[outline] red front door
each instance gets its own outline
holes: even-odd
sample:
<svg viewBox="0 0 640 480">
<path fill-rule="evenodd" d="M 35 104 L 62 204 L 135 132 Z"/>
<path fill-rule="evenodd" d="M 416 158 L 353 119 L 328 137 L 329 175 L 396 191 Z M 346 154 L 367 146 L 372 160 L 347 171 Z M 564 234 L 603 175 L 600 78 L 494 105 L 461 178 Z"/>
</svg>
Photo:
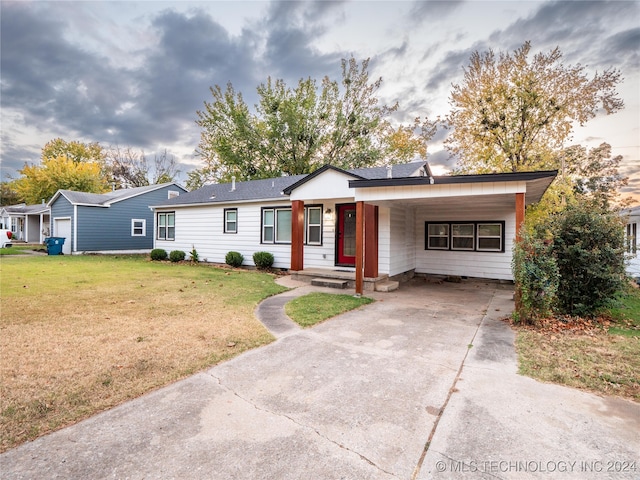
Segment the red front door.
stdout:
<svg viewBox="0 0 640 480">
<path fill-rule="evenodd" d="M 337 264 L 344 266 L 355 266 L 356 246 L 356 208 L 355 204 L 337 205 Z"/>
</svg>

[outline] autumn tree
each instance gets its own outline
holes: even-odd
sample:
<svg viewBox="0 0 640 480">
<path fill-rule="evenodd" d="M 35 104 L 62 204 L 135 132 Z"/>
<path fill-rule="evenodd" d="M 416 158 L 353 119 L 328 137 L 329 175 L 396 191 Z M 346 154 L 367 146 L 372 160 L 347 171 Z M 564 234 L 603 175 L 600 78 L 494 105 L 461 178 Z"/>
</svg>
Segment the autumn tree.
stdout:
<svg viewBox="0 0 640 480">
<path fill-rule="evenodd" d="M 54 157 L 44 157 L 40 165 L 26 164 L 19 172 L 22 176 L 15 181 L 16 190 L 24 202 L 31 204 L 39 203 L 43 200 L 48 201 L 60 189 L 67 189 L 77 191 L 95 193 L 104 193 L 108 188 L 102 173 L 102 165 L 95 161 L 75 161 L 64 155 Z"/>
<path fill-rule="evenodd" d="M 154 155 L 153 160 L 148 161 L 144 151 L 139 152 L 130 147 L 113 146 L 106 153 L 107 175 L 109 181 L 114 183 L 117 188 L 130 188 L 172 182 L 179 173 L 178 165 L 175 157 L 165 149 L 162 153 Z"/>
<path fill-rule="evenodd" d="M 576 145 L 569 147 L 562 152 L 562 164 L 566 165 L 565 172 L 573 181 L 573 190 L 579 195 L 588 197 L 604 207 L 613 205 L 620 195 L 620 189 L 628 184 L 628 178 L 623 176 L 618 169 L 623 158 L 621 155 L 612 156 L 611 144 L 603 143 L 596 147 L 589 149 L 580 145 Z"/>
<path fill-rule="evenodd" d="M 43 200 L 47 201 L 60 189 L 69 189 L 86 192 L 101 193 L 105 191 L 107 184 L 105 177 L 105 155 L 101 146 L 97 143 L 84 143 L 76 141 L 65 141 L 59 137 L 45 144 L 42 150 L 40 164 L 26 164 L 19 172 L 22 176 L 13 181 L 14 188 L 23 202 L 30 203 L 39 203 Z"/>
<path fill-rule="evenodd" d="M 44 159 L 58 158 L 64 156 L 76 163 L 83 162 L 91 162 L 102 163 L 105 159 L 105 153 L 102 147 L 97 142 L 87 143 L 76 141 L 66 141 L 60 138 L 49 141 L 42 149 L 41 158 Z"/>
<path fill-rule="evenodd" d="M 21 200 L 15 186 L 15 181 L 2 181 L 0 184 L 0 205 L 3 206 L 14 205 L 20 203 Z"/>
<path fill-rule="evenodd" d="M 197 123 L 202 129 L 198 151 L 205 163 L 204 167 L 189 174 L 191 185 L 201 184 L 209 179 L 228 180 L 232 174 L 243 179 L 267 178 L 284 174 L 289 175 L 309 173 L 325 164 L 346 168 L 364 167 L 384 163 L 396 163 L 423 151 L 427 139 L 432 135 L 429 122 L 419 120 L 410 128 L 391 127 L 390 116 L 398 107 L 380 105 L 376 96 L 383 79 L 369 82 L 368 59 L 359 64 L 352 58 L 342 61 L 342 83 L 325 78 L 319 84 L 312 78 L 301 79 L 295 88 L 288 87 L 283 80 L 268 80 L 257 88 L 259 100 L 253 114 L 240 93 L 235 91 L 230 82 L 224 91 L 219 85 L 211 88 L 213 102 L 205 102 L 205 110 L 197 112 Z"/>
<path fill-rule="evenodd" d="M 580 64 L 572 66 L 563 64 L 561 51 L 556 48 L 547 53 L 539 53 L 530 58 L 531 44 L 527 42 L 511 54 L 503 52 L 496 56 L 492 50 L 482 53 L 476 51 L 472 54 L 469 65 L 464 71 L 463 83 L 453 85 L 450 101 L 452 109 L 446 120 L 451 132 L 444 145 L 458 157 L 457 171 L 463 173 L 512 172 L 556 168 L 557 153 L 570 138 L 574 124 L 583 125 L 601 110 L 610 115 L 623 108 L 623 101 L 617 96 L 616 87 L 621 80 L 621 73 L 615 69 L 604 70 L 590 78 Z"/>
</svg>

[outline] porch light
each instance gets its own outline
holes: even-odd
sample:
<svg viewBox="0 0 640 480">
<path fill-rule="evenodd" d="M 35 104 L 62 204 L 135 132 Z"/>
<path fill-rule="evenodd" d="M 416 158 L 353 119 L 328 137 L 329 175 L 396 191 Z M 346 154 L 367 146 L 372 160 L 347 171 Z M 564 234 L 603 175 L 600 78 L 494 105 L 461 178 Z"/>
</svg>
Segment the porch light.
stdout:
<svg viewBox="0 0 640 480">
<path fill-rule="evenodd" d="M 327 208 L 324 213 L 324 217 L 325 221 L 330 222 L 333 218 L 332 214 L 332 210 L 331 208 Z"/>
</svg>

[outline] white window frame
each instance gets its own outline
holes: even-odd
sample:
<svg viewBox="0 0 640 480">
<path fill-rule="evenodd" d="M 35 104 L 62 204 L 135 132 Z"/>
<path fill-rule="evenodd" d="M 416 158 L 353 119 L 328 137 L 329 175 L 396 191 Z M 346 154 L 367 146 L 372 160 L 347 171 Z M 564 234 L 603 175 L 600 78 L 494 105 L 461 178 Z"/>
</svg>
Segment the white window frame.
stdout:
<svg viewBox="0 0 640 480">
<path fill-rule="evenodd" d="M 637 252 L 637 229 L 638 231 L 637 223 L 628 223 L 626 230 L 626 253 L 635 255 Z"/>
<path fill-rule="evenodd" d="M 427 227 L 426 249 L 431 250 L 449 250 L 450 244 L 450 229 L 451 231 L 450 223 L 446 222 L 427 222 Z M 429 231 L 429 227 L 433 225 L 444 225 L 447 227 L 447 231 L 446 235 L 431 235 Z M 444 247 L 440 247 L 436 246 L 436 247 L 431 246 L 431 241 L 430 243 L 431 238 L 446 238 L 448 244 Z"/>
<path fill-rule="evenodd" d="M 175 198 L 179 196 L 181 192 L 173 190 L 168 190 L 167 197 L 169 199 Z"/>
<path fill-rule="evenodd" d="M 323 229 L 323 205 L 311 205 L 306 207 L 305 208 L 305 236 L 304 243 L 308 245 L 319 246 L 323 244 L 323 237 L 322 233 Z M 313 211 L 319 211 L 319 223 L 311 223 L 311 218 L 310 212 Z M 311 236 L 310 232 L 313 227 L 317 228 L 318 232 L 318 240 L 310 240 Z"/>
<path fill-rule="evenodd" d="M 480 252 L 500 252 L 504 251 L 504 224 L 500 222 L 476 222 L 476 250 Z M 500 230 L 498 235 L 481 235 L 480 233 L 481 227 L 486 225 L 498 226 Z M 498 248 L 481 248 L 480 243 L 481 239 L 495 239 L 497 238 L 500 242 Z"/>
<path fill-rule="evenodd" d="M 236 234 L 238 231 L 238 208 L 224 208 L 224 222 L 223 233 L 228 234 Z M 235 220 L 231 221 L 229 220 L 228 215 L 230 213 L 235 213 Z M 234 228 L 232 230 L 230 227 L 231 222 L 234 224 Z"/>
<path fill-rule="evenodd" d="M 131 222 L 131 236 L 136 237 L 142 237 L 146 236 L 146 219 L 132 219 Z M 136 233 L 136 229 L 141 229 L 141 233 Z M 136 223 L 140 223 L 140 227 L 136 227 Z"/>
<path fill-rule="evenodd" d="M 450 230 L 450 244 L 451 250 L 460 251 L 474 251 L 475 236 L 476 232 L 475 224 L 471 222 L 459 222 L 457 223 L 451 223 Z M 471 235 L 454 234 L 457 226 L 469 226 L 473 229 Z M 456 240 L 461 238 L 466 238 L 471 240 L 470 247 L 464 247 L 456 246 Z"/>
<path fill-rule="evenodd" d="M 157 217 L 157 224 L 156 237 L 158 240 L 173 241 L 175 240 L 175 212 L 158 212 Z M 173 217 L 173 229 L 174 229 L 172 238 L 169 235 L 169 230 L 170 226 L 168 221 L 170 217 Z M 165 235 L 163 236 L 160 235 L 161 228 L 164 228 Z M 161 224 L 160 218 L 164 218 L 165 220 L 164 224 Z"/>
</svg>

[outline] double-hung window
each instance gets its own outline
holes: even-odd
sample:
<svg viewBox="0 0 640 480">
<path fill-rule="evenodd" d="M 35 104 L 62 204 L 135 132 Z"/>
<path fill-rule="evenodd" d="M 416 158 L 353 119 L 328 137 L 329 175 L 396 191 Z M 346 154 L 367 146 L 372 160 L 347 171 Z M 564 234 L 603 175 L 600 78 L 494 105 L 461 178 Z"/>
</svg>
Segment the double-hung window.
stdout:
<svg viewBox="0 0 640 480">
<path fill-rule="evenodd" d="M 232 208 L 228 209 L 224 209 L 224 233 L 237 233 L 238 212 L 237 208 Z"/>
<path fill-rule="evenodd" d="M 291 208 L 262 208 L 262 243 L 291 243 L 291 219 L 292 217 Z"/>
<path fill-rule="evenodd" d="M 427 223 L 427 249 L 449 250 L 449 223 Z"/>
<path fill-rule="evenodd" d="M 322 245 L 322 206 L 310 206 L 305 208 L 305 243 L 309 245 Z"/>
<path fill-rule="evenodd" d="M 146 220 L 144 219 L 132 219 L 131 224 L 131 235 L 134 236 L 146 236 Z"/>
<path fill-rule="evenodd" d="M 475 226 L 473 223 L 455 223 L 451 225 L 451 250 L 474 250 Z"/>
<path fill-rule="evenodd" d="M 278 208 L 277 207 L 271 208 L 262 208 L 262 226 L 261 243 L 291 243 L 292 223 L 292 211 L 290 207 Z M 304 214 L 304 243 L 308 245 L 322 245 L 322 217 L 323 207 L 321 206 L 311 206 L 305 207 Z"/>
<path fill-rule="evenodd" d="M 477 251 L 503 251 L 503 227 L 502 223 L 479 223 L 477 226 Z"/>
<path fill-rule="evenodd" d="M 637 254 L 637 223 L 629 223 L 626 227 L 626 252 L 630 254 Z"/>
<path fill-rule="evenodd" d="M 164 213 L 158 213 L 157 218 L 157 240 L 175 240 L 175 212 L 166 212 Z"/>
</svg>

